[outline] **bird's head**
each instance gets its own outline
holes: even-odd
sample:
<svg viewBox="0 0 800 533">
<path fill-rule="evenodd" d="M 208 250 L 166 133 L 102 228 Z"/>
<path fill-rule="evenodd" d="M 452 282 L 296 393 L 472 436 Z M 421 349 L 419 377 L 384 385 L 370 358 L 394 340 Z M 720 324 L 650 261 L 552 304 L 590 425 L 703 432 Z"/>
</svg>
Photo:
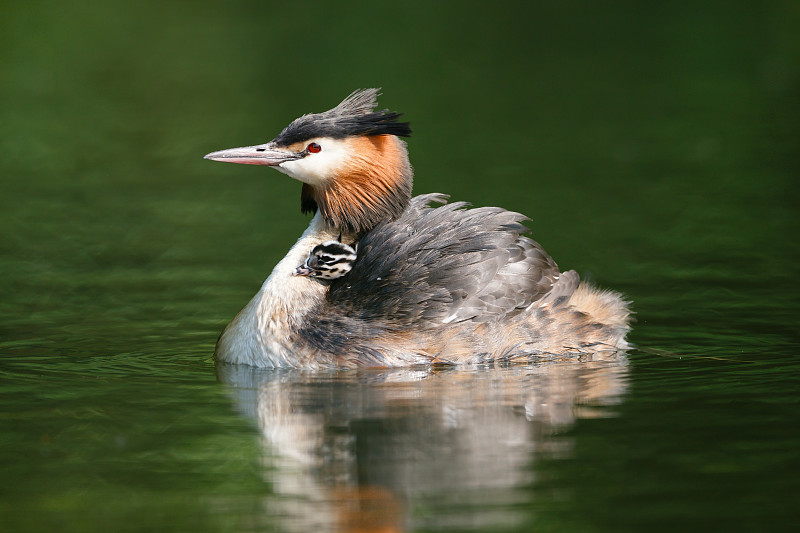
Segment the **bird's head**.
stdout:
<svg viewBox="0 0 800 533">
<path fill-rule="evenodd" d="M 259 145 L 224 150 L 207 154 L 205 158 L 217 161 L 270 166 L 287 175 L 302 182 L 301 209 L 305 212 L 320 211 L 328 225 L 350 234 L 362 234 L 383 220 L 396 218 L 404 211 L 411 197 L 413 175 L 405 143 L 398 137 L 408 137 L 411 132 L 408 122 L 397 122 L 401 114 L 384 110 L 376 111 L 378 89 L 356 90 L 333 109 L 320 113 L 303 115 L 295 120 L 270 142 Z"/>
</svg>

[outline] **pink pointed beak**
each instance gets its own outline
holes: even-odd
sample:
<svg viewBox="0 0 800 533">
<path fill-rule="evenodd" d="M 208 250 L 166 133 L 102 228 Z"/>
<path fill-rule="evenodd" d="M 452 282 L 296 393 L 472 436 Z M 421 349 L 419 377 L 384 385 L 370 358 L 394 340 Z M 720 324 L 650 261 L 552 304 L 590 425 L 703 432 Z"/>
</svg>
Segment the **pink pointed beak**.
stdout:
<svg viewBox="0 0 800 533">
<path fill-rule="evenodd" d="M 204 159 L 225 162 L 255 165 L 278 166 L 282 163 L 295 160 L 300 159 L 303 155 L 275 148 L 270 142 L 266 144 L 236 148 L 218 151 L 210 153 L 204 156 Z"/>
</svg>

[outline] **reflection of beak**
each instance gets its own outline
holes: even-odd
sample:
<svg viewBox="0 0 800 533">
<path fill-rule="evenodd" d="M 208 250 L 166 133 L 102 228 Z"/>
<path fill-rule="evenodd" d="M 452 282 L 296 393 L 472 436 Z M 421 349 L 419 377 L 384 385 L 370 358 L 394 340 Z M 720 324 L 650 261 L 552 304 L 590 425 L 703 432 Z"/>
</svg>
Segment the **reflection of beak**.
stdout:
<svg viewBox="0 0 800 533">
<path fill-rule="evenodd" d="M 284 162 L 298 160 L 303 156 L 297 153 L 281 150 L 274 147 L 271 142 L 266 144 L 246 147 L 234 148 L 210 153 L 204 156 L 204 159 L 225 162 L 244 164 L 257 165 L 278 166 Z"/>
<path fill-rule="evenodd" d="M 293 274 L 296 276 L 309 276 L 312 274 L 313 270 L 306 265 L 304 264 L 305 265 L 301 265 L 296 268 Z"/>
</svg>

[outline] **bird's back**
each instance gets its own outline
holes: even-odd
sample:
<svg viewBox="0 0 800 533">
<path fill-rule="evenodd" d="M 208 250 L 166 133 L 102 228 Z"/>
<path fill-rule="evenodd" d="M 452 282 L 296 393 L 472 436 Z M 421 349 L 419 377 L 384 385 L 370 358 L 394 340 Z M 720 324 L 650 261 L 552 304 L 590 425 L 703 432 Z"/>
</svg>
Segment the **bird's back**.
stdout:
<svg viewBox="0 0 800 533">
<path fill-rule="evenodd" d="M 429 194 L 417 196 L 399 219 L 381 223 L 359 241 L 357 258 L 351 273 L 332 284 L 328 297 L 329 309 L 366 320 L 387 320 L 399 327 L 422 327 L 471 320 L 481 322 L 507 319 L 547 294 L 559 276 L 558 267 L 540 245 L 520 235 L 528 230 L 522 224 L 526 216 L 499 208 L 465 209 L 466 203 L 459 202 L 433 207 L 432 202 L 445 204 L 446 195 Z"/>
<path fill-rule="evenodd" d="M 360 364 L 384 364 L 387 351 L 395 352 L 403 345 L 426 357 L 436 358 L 445 339 L 455 339 L 484 332 L 488 340 L 496 339 L 508 330 L 525 335 L 529 317 L 539 311 L 538 323 L 553 323 L 553 317 L 544 317 L 539 309 L 564 307 L 579 285 L 578 275 L 573 271 L 563 273 L 540 245 L 525 236 L 524 215 L 495 207 L 469 209 L 461 202 L 446 204 L 446 195 L 429 194 L 415 197 L 404 213 L 395 221 L 383 221 L 359 241 L 356 261 L 347 275 L 332 282 L 327 297 L 300 332 L 300 338 L 337 357 L 347 357 L 349 352 L 358 351 Z M 434 208 L 431 203 L 445 204 Z"/>
</svg>

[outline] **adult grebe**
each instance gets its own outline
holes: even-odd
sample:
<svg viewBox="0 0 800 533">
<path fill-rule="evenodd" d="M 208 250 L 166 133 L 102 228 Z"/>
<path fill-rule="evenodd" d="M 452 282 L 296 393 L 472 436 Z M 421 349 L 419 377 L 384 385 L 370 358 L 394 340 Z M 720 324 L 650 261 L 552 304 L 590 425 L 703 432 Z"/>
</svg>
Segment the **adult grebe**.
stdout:
<svg viewBox="0 0 800 533">
<path fill-rule="evenodd" d="M 525 360 L 536 355 L 559 355 L 626 349 L 630 310 L 620 294 L 590 287 L 573 271 L 562 272 L 539 244 L 524 236 L 526 216 L 495 207 L 467 209 L 463 202 L 447 204 L 446 195 L 428 194 L 411 198 L 413 176 L 405 142 L 399 138 L 411 135 L 409 124 L 397 121 L 402 114 L 376 109 L 378 89 L 356 90 L 337 106 L 325 112 L 300 116 L 269 143 L 209 153 L 205 158 L 219 161 L 270 166 L 302 182 L 301 211 L 315 213 L 307 230 L 275 268 L 256 295 L 222 332 L 215 350 L 216 360 L 262 367 L 403 366 L 422 364 L 458 364 L 505 360 Z"/>
</svg>

